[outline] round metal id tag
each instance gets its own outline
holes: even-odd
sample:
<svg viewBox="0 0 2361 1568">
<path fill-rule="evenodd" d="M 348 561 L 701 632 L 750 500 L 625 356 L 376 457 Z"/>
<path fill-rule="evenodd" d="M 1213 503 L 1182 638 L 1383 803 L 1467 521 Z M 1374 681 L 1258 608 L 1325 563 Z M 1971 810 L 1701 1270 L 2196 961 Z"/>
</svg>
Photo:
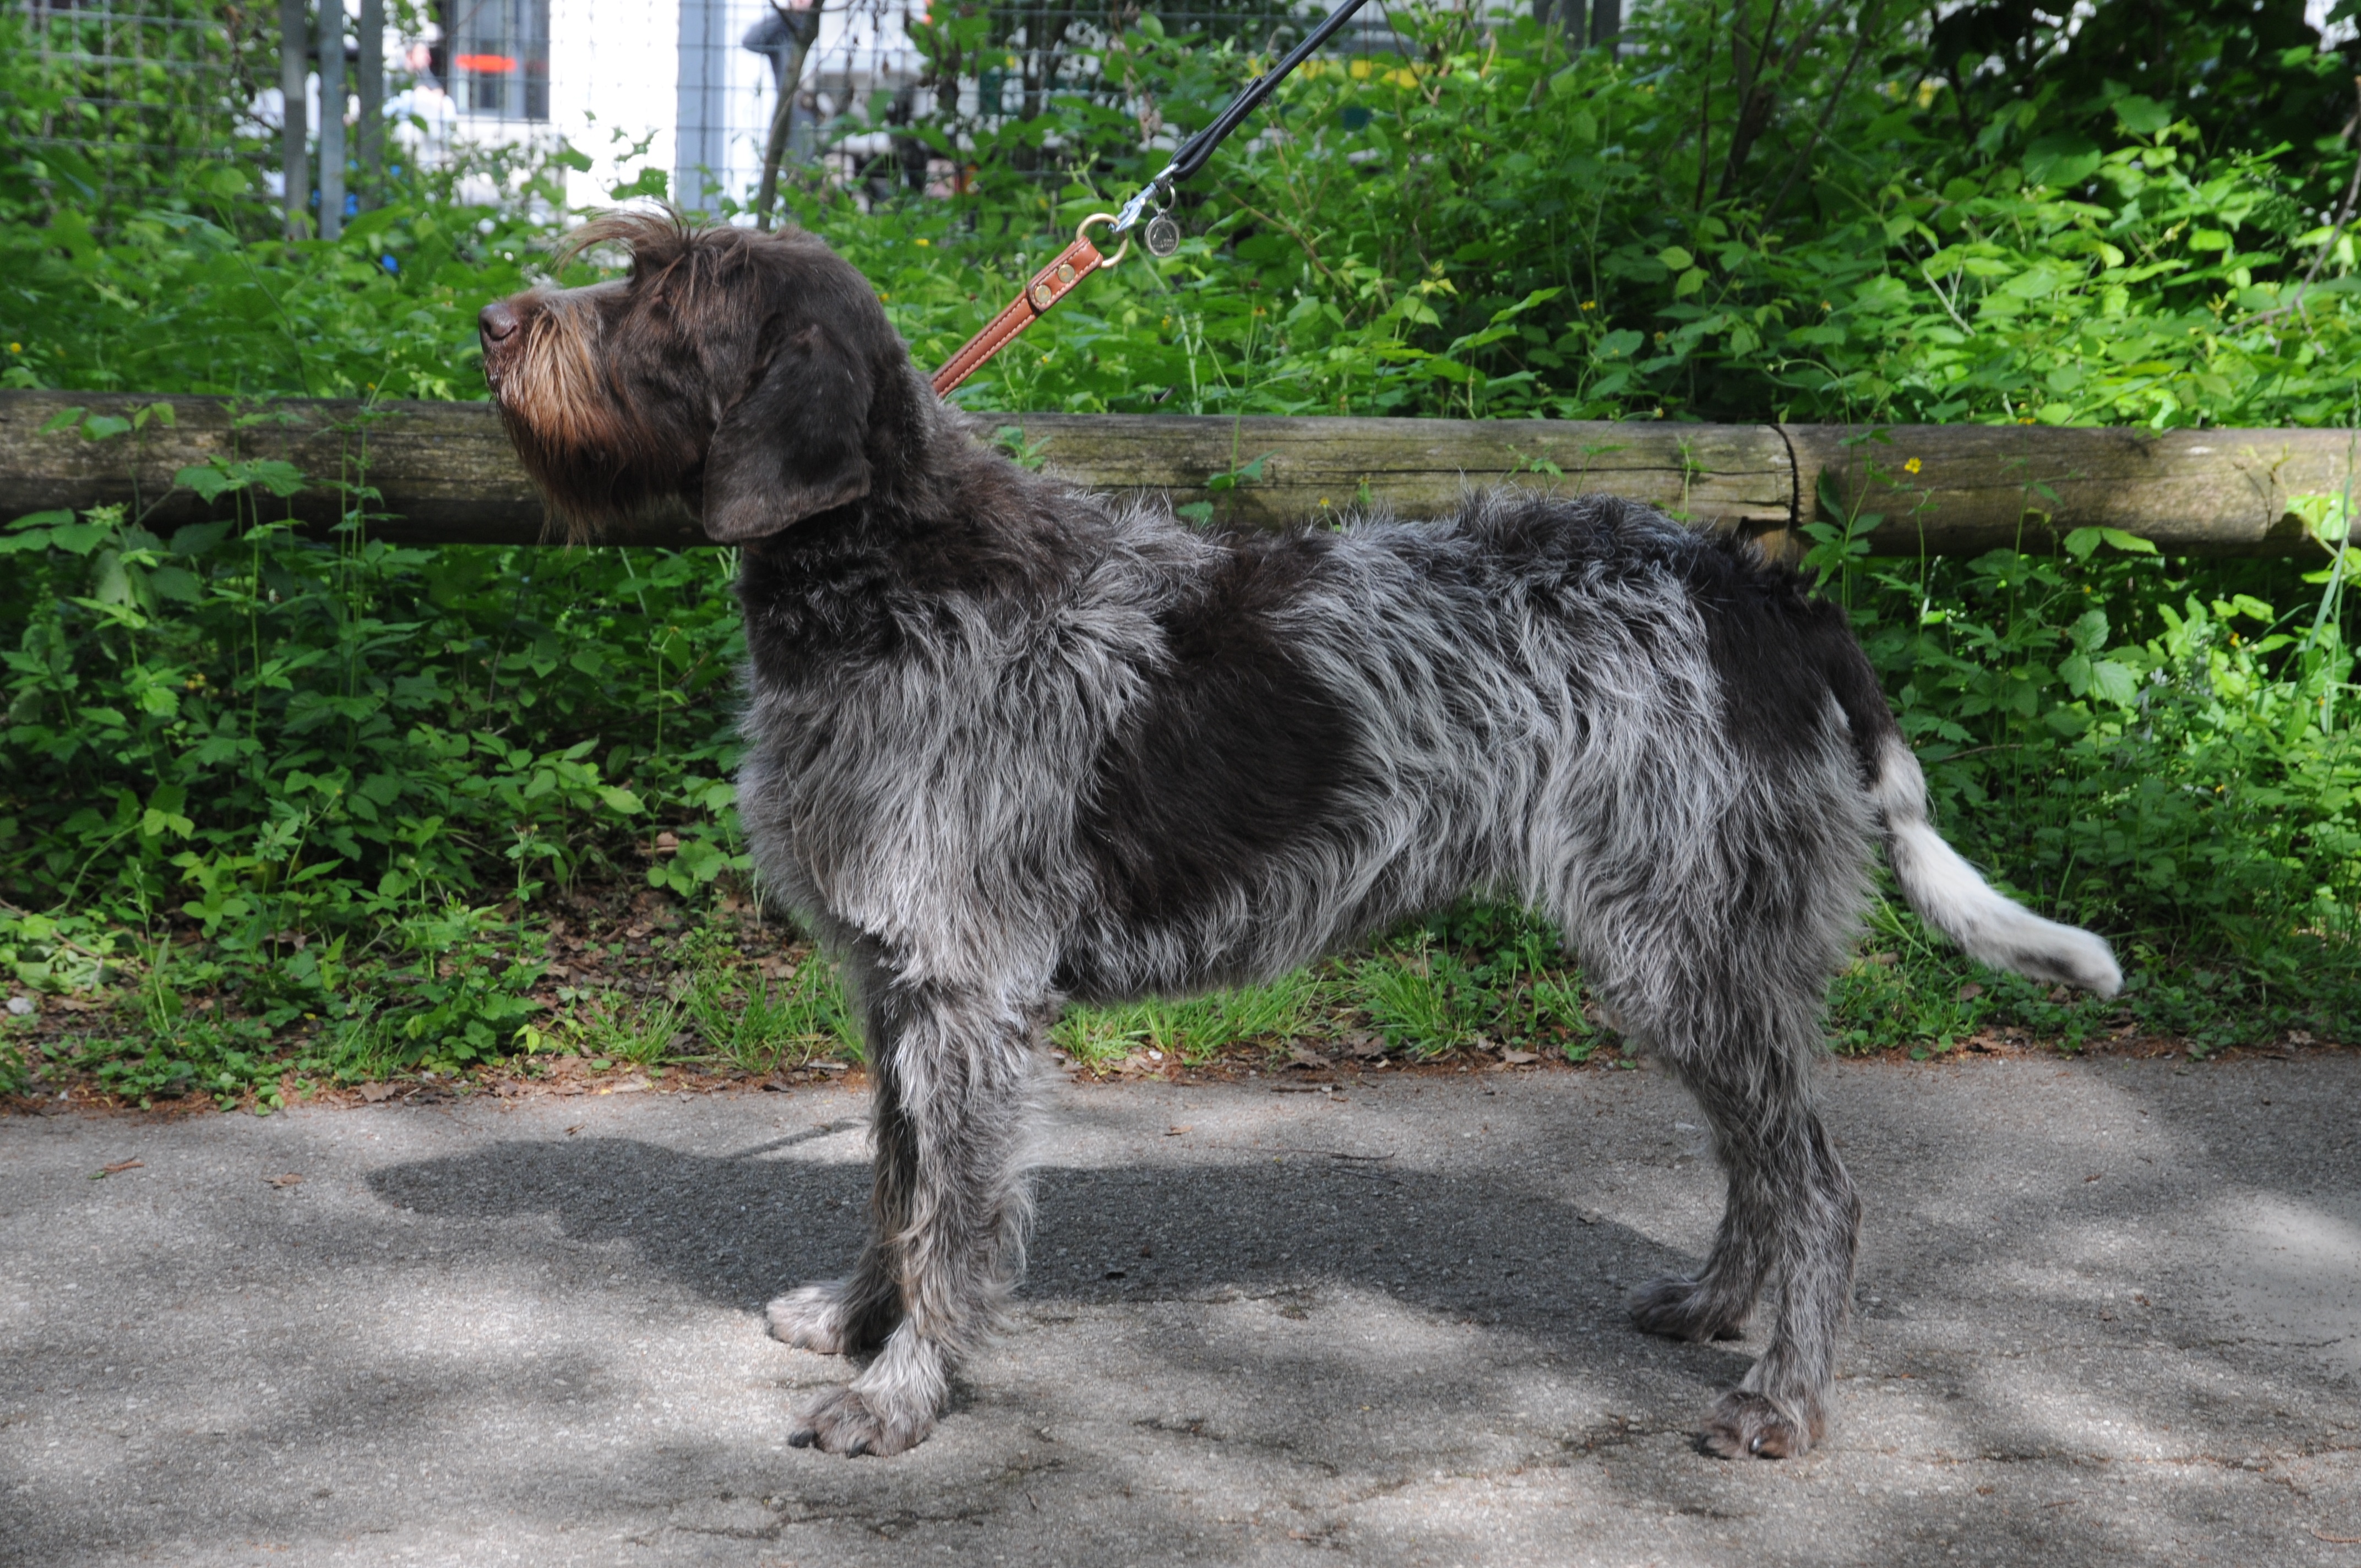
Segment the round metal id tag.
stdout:
<svg viewBox="0 0 2361 1568">
<path fill-rule="evenodd" d="M 1159 260 L 1170 258 L 1177 252 L 1181 237 L 1178 225 L 1165 214 L 1158 214 L 1146 225 L 1142 236 L 1142 244 L 1149 254 Z"/>
</svg>

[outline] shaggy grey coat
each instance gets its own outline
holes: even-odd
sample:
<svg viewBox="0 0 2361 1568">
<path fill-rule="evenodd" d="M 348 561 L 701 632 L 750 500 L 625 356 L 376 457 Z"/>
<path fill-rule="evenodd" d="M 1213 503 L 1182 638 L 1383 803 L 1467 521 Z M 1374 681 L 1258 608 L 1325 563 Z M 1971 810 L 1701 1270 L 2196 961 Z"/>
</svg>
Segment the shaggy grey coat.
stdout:
<svg viewBox="0 0 2361 1568">
<path fill-rule="evenodd" d="M 895 1453 L 923 1439 L 1020 1268 L 1027 1204 L 1020 1164 L 1031 1050 L 1061 1005 L 1271 979 L 1388 924 L 1478 891 L 1547 911 L 1626 1032 L 1659 1050 L 1700 1102 L 1729 1182 L 1728 1209 L 1704 1266 L 1633 1298 L 1641 1328 L 1695 1339 L 1735 1334 L 1767 1286 L 1777 1311 L 1767 1351 L 1706 1417 L 1703 1441 L 1718 1453 L 1798 1454 L 1822 1435 L 1861 1211 L 1808 1091 L 1827 979 L 1847 959 L 1880 839 L 1913 904 L 1979 959 L 2109 992 L 2120 979 L 2105 943 L 2037 917 L 1993 892 L 1927 826 L 1921 775 L 1840 613 L 1744 550 L 1615 499 L 1481 498 L 1451 520 L 1238 536 L 1196 532 L 1159 508 L 1115 508 L 1009 464 L 933 397 L 863 282 L 815 240 L 610 219 L 584 235 L 632 246 L 628 281 L 510 300 L 485 311 L 486 364 L 522 454 L 558 506 L 591 523 L 676 493 L 700 506 L 709 533 L 745 546 L 741 590 L 751 652 L 740 806 L 765 889 L 845 959 L 877 1084 L 872 1237 L 850 1276 L 774 1301 L 773 1332 L 796 1344 L 873 1357 L 854 1379 L 802 1413 L 796 1440 L 842 1453 Z"/>
</svg>

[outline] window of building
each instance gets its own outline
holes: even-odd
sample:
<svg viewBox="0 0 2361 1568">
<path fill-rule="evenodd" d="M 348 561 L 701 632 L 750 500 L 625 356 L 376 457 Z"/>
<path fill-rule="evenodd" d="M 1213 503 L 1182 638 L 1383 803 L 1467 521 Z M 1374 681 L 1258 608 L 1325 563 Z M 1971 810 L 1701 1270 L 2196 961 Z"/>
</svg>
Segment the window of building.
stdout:
<svg viewBox="0 0 2361 1568">
<path fill-rule="evenodd" d="M 438 8 L 444 32 L 440 63 L 456 107 L 464 114 L 510 120 L 544 121 L 549 117 L 549 0 L 444 0 Z"/>
</svg>

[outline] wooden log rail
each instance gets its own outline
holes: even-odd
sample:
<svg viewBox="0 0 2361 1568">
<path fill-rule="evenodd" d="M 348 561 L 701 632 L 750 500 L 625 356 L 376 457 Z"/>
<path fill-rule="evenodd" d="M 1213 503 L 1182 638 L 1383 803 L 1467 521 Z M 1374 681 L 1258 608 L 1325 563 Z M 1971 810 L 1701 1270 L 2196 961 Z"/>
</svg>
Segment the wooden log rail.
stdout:
<svg viewBox="0 0 2361 1568">
<path fill-rule="evenodd" d="M 2350 493 L 2361 433 L 2334 430 L 2147 430 L 1969 426 L 1883 427 L 1313 418 L 1014 414 L 997 417 L 1006 441 L 1052 473 L 1090 489 L 1209 503 L 1217 522 L 1268 527 L 1374 503 L 1404 517 L 1438 514 L 1473 488 L 1507 483 L 1564 493 L 1609 492 L 1792 548 L 1798 523 L 1828 520 L 1824 493 L 1839 497 L 1839 510 L 1883 519 L 1866 533 L 1874 554 L 1976 553 L 2003 544 L 2042 549 L 2069 530 L 2095 524 L 2140 535 L 2173 555 L 2320 554 L 2296 509 L 2297 497 Z M 317 482 L 273 507 L 315 527 L 341 516 L 336 480 L 367 478 L 391 520 L 372 526 L 377 536 L 417 543 L 533 543 L 557 538 L 489 404 L 284 400 L 234 408 L 221 399 L 0 391 L 0 523 L 32 510 L 126 502 L 159 532 L 213 513 L 174 474 L 217 458 L 283 458 Z M 686 510 L 646 519 L 604 543 L 677 546 L 707 543 Z M 82 433 L 90 418 L 124 419 L 158 402 L 171 405 L 171 419 L 96 441 Z M 84 411 L 81 426 L 43 428 L 70 409 Z"/>
</svg>

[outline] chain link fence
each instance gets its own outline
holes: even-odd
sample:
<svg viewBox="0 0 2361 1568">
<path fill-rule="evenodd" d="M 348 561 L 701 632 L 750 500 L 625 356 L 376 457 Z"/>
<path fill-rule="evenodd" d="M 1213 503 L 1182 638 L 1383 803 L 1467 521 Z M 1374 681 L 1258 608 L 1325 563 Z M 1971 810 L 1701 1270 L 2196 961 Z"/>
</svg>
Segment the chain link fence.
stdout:
<svg viewBox="0 0 2361 1568">
<path fill-rule="evenodd" d="M 248 109 L 257 98 L 258 76 L 273 69 L 277 41 L 260 8 L 206 4 L 204 0 L 18 0 L 11 6 L 18 86 L 4 107 L 14 121 L 11 140 L 40 159 L 52 189 L 60 181 L 84 188 L 82 199 L 110 206 L 165 185 L 192 158 L 224 162 L 238 156 L 241 137 L 262 134 Z"/>
<path fill-rule="evenodd" d="M 1266 57 L 1292 44 L 1325 10 L 1317 0 L 1194 0 L 1170 9 L 1126 0 L 1002 0 L 954 10 L 957 0 L 677 0 L 677 60 L 649 58 L 631 110 L 668 137 L 670 193 L 685 206 L 709 211 L 752 200 L 770 160 L 790 180 L 847 187 L 871 202 L 947 195 L 963 187 L 978 159 L 961 156 L 1002 131 L 1086 107 L 1129 113 L 1122 37 L 1152 16 L 1168 38 Z M 169 185 L 188 159 L 244 162 L 279 178 L 279 37 L 274 9 L 257 0 L 1 0 L 17 36 L 20 90 L 0 96 L 16 144 L 41 159 L 51 184 L 63 178 L 109 207 Z M 510 143 L 546 147 L 584 130 L 559 112 L 557 39 L 617 33 L 616 0 L 419 0 L 388 17 L 385 104 L 401 156 L 431 167 Z M 1000 137 L 994 156 L 1000 166 L 1050 183 L 1071 177 L 1082 153 L 1053 125 L 1037 137 Z M 1399 52 L 1394 19 L 1410 0 L 1373 0 L 1330 48 L 1337 54 Z M 621 32 L 643 47 L 672 29 L 671 5 L 653 0 Z M 1142 115 L 1133 142 L 1171 142 L 1171 132 Z M 600 131 L 616 123 L 615 104 L 597 98 Z M 609 60 L 598 67 L 611 77 L 631 68 Z"/>
<path fill-rule="evenodd" d="M 741 200 L 757 185 L 774 133 L 789 172 L 853 189 L 871 201 L 953 191 L 963 177 L 961 168 L 919 133 L 928 126 L 956 148 L 1013 123 L 1038 120 L 1062 99 L 1119 108 L 1126 100 L 1118 39 L 1152 15 L 1169 37 L 1267 55 L 1292 45 L 1326 10 L 1301 0 L 1197 0 L 1180 7 L 1145 7 L 1131 0 L 1006 0 L 961 15 L 909 0 L 818 0 L 816 12 L 784 0 L 682 0 L 680 113 L 674 188 L 690 204 L 708 204 L 722 194 Z M 1395 53 L 1402 47 L 1386 4 L 1374 0 L 1330 46 L 1338 54 Z M 1053 181 L 1068 172 L 1055 133 L 1033 149 L 1027 172 Z M 776 125 L 782 92 L 792 93 L 785 126 Z M 808 30 L 808 42 L 789 36 L 798 26 Z"/>
</svg>

